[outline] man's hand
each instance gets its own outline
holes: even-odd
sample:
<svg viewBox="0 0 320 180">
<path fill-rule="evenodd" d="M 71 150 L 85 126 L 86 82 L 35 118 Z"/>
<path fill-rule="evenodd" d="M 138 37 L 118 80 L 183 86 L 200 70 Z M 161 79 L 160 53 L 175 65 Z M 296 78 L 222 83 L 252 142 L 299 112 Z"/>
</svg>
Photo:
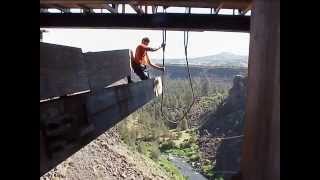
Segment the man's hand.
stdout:
<svg viewBox="0 0 320 180">
<path fill-rule="evenodd" d="M 165 71 L 165 67 L 160 67 L 159 70 L 164 72 Z"/>
</svg>

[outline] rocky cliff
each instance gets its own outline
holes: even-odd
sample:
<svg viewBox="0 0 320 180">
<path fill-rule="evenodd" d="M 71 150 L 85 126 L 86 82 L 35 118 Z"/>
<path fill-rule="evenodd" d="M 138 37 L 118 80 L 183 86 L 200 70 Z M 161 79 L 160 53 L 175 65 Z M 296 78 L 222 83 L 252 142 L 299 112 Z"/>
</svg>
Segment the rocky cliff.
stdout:
<svg viewBox="0 0 320 180">
<path fill-rule="evenodd" d="M 202 154 L 206 159 L 210 159 L 214 163 L 213 166 L 215 167 L 214 172 L 218 175 L 223 175 L 225 179 L 229 178 L 238 171 L 240 167 L 241 147 L 243 138 L 244 118 L 247 81 L 247 78 L 242 76 L 235 76 L 233 83 L 233 87 L 229 90 L 229 94 L 227 98 L 223 101 L 220 104 L 216 110 L 206 117 L 205 122 L 200 129 L 200 145 Z"/>
<path fill-rule="evenodd" d="M 170 178 L 159 168 L 152 160 L 145 157 L 135 151 L 131 150 L 128 146 L 121 142 L 119 135 L 115 127 L 103 134 L 62 163 L 41 177 L 40 180 L 95 180 L 99 179 L 118 180 L 166 180 Z"/>
</svg>

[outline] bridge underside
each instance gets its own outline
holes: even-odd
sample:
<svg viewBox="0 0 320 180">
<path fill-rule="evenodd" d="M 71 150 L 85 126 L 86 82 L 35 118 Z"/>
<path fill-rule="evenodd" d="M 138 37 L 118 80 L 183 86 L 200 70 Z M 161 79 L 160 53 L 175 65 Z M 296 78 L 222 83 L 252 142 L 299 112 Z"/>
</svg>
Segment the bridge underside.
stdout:
<svg viewBox="0 0 320 180">
<path fill-rule="evenodd" d="M 143 15 L 135 14 L 101 14 L 95 13 L 88 14 L 76 13 L 40 13 L 40 26 L 48 28 L 104 28 L 127 29 L 145 29 L 160 30 L 164 29 L 171 30 L 179 30 L 202 31 L 219 31 L 242 32 L 250 32 L 250 16 L 217 15 L 203 14 L 181 14 L 177 13 L 159 14 L 147 14 Z"/>
</svg>

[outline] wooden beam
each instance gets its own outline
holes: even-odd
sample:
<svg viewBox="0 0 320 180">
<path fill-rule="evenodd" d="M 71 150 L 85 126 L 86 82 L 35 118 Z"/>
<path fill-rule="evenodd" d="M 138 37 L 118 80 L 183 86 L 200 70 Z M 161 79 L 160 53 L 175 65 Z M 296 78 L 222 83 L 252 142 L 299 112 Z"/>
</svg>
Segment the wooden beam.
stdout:
<svg viewBox="0 0 320 180">
<path fill-rule="evenodd" d="M 40 8 L 40 13 L 49 13 L 48 9 L 46 8 Z"/>
<path fill-rule="evenodd" d="M 221 8 L 223 7 L 224 3 L 222 1 L 214 11 L 214 14 L 218 14 Z"/>
<path fill-rule="evenodd" d="M 70 8 L 68 8 L 62 5 L 56 4 L 52 5 L 59 10 L 64 13 L 70 13 L 70 11 L 71 13 Z"/>
<path fill-rule="evenodd" d="M 144 14 L 144 11 L 139 7 L 138 6 L 138 5 L 133 4 L 129 4 L 136 12 L 138 14 Z"/>
<path fill-rule="evenodd" d="M 243 180 L 280 180 L 280 73 L 280 0 L 255 0 L 252 16 L 250 41 L 249 54 L 248 85 L 245 117 L 244 140 L 241 159 L 241 175 Z"/>
<path fill-rule="evenodd" d="M 125 4 L 122 4 L 122 12 L 124 15 L 125 11 Z"/>
<path fill-rule="evenodd" d="M 183 0 L 140 0 L 136 1 L 128 0 L 40 0 L 40 5 L 45 5 L 43 4 L 49 5 L 54 3 L 65 4 L 106 4 L 104 3 L 111 4 L 124 4 L 135 3 L 135 5 L 161 6 L 168 6 L 185 7 L 189 7 L 210 8 L 216 8 L 222 0 L 187 0 L 189 1 Z M 232 9 L 243 9 L 248 6 L 248 4 L 253 1 L 251 0 L 224 0 L 222 1 L 227 3 L 226 4 L 225 8 Z"/>
<path fill-rule="evenodd" d="M 152 14 L 155 14 L 157 9 L 156 6 L 152 6 Z"/>
<path fill-rule="evenodd" d="M 88 6 L 89 5 L 83 4 L 77 4 L 81 9 L 82 7 L 83 13 L 94 13 L 93 9 Z"/>
<path fill-rule="evenodd" d="M 116 8 L 114 8 L 107 4 L 105 4 L 102 6 L 110 12 L 113 13 L 118 13 L 118 7 Z"/>
<path fill-rule="evenodd" d="M 205 14 L 185 14 L 179 13 L 157 14 L 146 14 L 142 15 L 134 14 L 88 14 L 84 15 L 80 13 L 52 14 L 54 13 L 40 13 L 40 27 L 55 28 L 53 27 L 74 28 L 103 28 L 126 29 L 160 29 L 166 28 L 169 30 L 180 30 L 201 31 L 205 30 L 210 31 L 222 31 L 245 32 L 250 32 L 250 16 L 215 15 Z"/>
<path fill-rule="evenodd" d="M 239 9 L 239 13 L 240 15 L 244 15 L 249 11 L 252 9 L 252 3 L 251 3 L 248 5 L 249 6 L 242 10 Z"/>
<path fill-rule="evenodd" d="M 40 177 L 76 152 L 113 126 L 157 96 L 155 89 L 160 89 L 161 83 L 161 79 L 157 78 L 142 81 L 135 83 L 127 84 L 104 89 L 98 92 L 92 92 L 58 99 L 46 102 L 40 103 Z"/>
</svg>

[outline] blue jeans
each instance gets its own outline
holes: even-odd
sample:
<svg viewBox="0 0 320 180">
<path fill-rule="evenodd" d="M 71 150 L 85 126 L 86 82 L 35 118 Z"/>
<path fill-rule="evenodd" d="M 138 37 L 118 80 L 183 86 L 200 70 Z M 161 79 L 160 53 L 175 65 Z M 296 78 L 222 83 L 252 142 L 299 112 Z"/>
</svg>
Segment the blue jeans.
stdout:
<svg viewBox="0 0 320 180">
<path fill-rule="evenodd" d="M 134 71 L 139 77 L 141 80 L 145 80 L 149 79 L 148 71 L 145 69 L 147 69 L 146 65 L 138 64 L 134 62 L 132 62 L 132 67 Z"/>
</svg>

